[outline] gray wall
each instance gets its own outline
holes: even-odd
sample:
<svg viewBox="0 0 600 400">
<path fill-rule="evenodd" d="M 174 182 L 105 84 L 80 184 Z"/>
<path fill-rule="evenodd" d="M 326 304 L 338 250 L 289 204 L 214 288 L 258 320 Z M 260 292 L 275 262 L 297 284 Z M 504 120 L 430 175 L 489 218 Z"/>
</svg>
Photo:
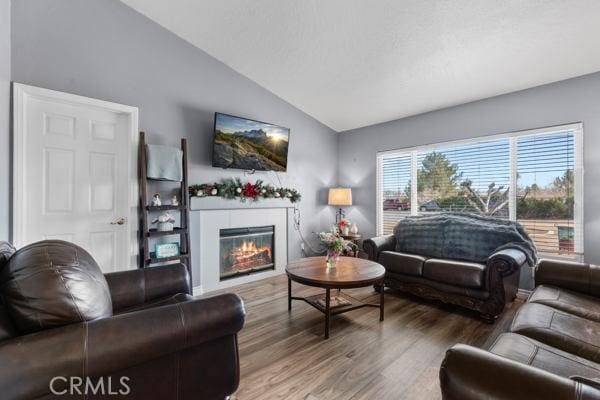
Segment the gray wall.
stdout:
<svg viewBox="0 0 600 400">
<path fill-rule="evenodd" d="M 140 107 L 140 129 L 147 132 L 151 143 L 178 145 L 180 137 L 188 137 L 190 183 L 202 183 L 225 177 L 244 176 L 240 172 L 215 169 L 210 166 L 213 120 L 213 112 L 219 111 L 270 122 L 288 127 L 291 131 L 288 173 L 279 173 L 282 184 L 297 188 L 304 196 L 300 205 L 304 234 L 310 238 L 310 233 L 330 224 L 334 217 L 334 210 L 326 206 L 326 188 L 336 182 L 336 133 L 258 85 L 116 0 L 20 0 L 12 3 L 12 81 Z M 290 258 L 300 257 L 300 241 L 297 231 L 289 227 Z M 275 173 L 257 173 L 248 179 L 259 179 L 279 185 Z"/>
<path fill-rule="evenodd" d="M 0 0 L 0 240 L 9 240 L 9 184 L 10 178 L 9 174 L 10 166 L 10 131 L 9 127 L 10 105 L 11 45 L 10 31 L 11 27 L 10 14 L 11 0 Z"/>
<path fill-rule="evenodd" d="M 339 150 L 338 171 L 340 184 L 352 187 L 356 205 L 349 210 L 348 218 L 357 222 L 366 236 L 375 235 L 376 207 L 375 199 L 376 181 L 376 152 L 386 150 L 467 138 L 581 121 L 584 125 L 584 198 L 585 210 L 584 245 L 586 261 L 600 263 L 600 246 L 596 243 L 600 233 L 600 144 L 600 73 L 593 74 L 496 97 L 389 122 L 340 133 L 338 137 Z M 528 287 L 528 273 L 521 282 Z"/>
</svg>

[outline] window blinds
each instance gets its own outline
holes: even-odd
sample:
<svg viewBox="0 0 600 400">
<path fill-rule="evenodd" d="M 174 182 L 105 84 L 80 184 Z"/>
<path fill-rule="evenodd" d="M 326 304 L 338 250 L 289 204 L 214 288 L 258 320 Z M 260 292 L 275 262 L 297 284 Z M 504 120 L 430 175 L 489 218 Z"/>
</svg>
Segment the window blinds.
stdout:
<svg viewBox="0 0 600 400">
<path fill-rule="evenodd" d="M 409 215 L 424 215 L 443 212 L 469 212 L 505 219 L 518 220 L 531 236 L 541 253 L 546 255 L 574 257 L 583 254 L 582 203 L 582 132 L 581 123 L 565 126 L 420 147 L 402 150 L 379 153 L 377 159 L 378 233 L 383 234 L 391 233 L 397 222 Z"/>
<path fill-rule="evenodd" d="M 382 159 L 380 169 L 383 178 L 379 180 L 384 184 L 380 192 L 381 196 L 380 204 L 383 210 L 381 224 L 385 233 L 391 233 L 397 222 L 411 213 L 411 174 L 412 154 L 410 152 L 391 155 Z"/>
<path fill-rule="evenodd" d="M 509 217 L 508 207 L 510 171 L 509 138 L 498 140 L 479 141 L 467 144 L 451 145 L 418 152 L 417 161 L 417 169 L 418 189 L 417 193 L 418 209 L 420 214 L 438 211 L 457 212 L 472 212 L 483 215 L 493 216 L 505 219 Z"/>
<path fill-rule="evenodd" d="M 517 194 L 516 211 L 517 219 L 526 229 L 536 244 L 540 252 L 551 255 L 571 255 L 577 252 L 575 246 L 576 236 L 581 237 L 581 232 L 576 230 L 574 201 L 575 142 L 574 131 L 569 130 L 546 134 L 521 137 L 517 138 Z"/>
</svg>

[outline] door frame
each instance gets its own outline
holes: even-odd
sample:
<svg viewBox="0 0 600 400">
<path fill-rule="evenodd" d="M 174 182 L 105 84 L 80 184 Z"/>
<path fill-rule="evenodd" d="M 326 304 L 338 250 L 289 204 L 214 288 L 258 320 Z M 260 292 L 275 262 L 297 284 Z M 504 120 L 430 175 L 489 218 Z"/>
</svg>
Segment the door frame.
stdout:
<svg viewBox="0 0 600 400">
<path fill-rule="evenodd" d="M 25 119 L 27 115 L 27 99 L 32 98 L 39 98 L 43 100 L 92 108 L 118 113 L 127 117 L 129 126 L 128 155 L 128 207 L 129 211 L 127 229 L 127 246 L 130 250 L 129 265 L 120 267 L 129 269 L 137 267 L 137 245 L 132 246 L 132 241 L 137 241 L 137 222 L 138 194 L 137 157 L 139 140 L 138 125 L 139 109 L 135 107 L 53 90 L 13 82 L 13 151 L 12 164 L 13 172 L 12 219 L 12 240 L 17 249 L 25 244 L 26 231 L 25 226 L 26 197 L 24 181 L 26 174 L 24 137 L 25 133 Z"/>
</svg>

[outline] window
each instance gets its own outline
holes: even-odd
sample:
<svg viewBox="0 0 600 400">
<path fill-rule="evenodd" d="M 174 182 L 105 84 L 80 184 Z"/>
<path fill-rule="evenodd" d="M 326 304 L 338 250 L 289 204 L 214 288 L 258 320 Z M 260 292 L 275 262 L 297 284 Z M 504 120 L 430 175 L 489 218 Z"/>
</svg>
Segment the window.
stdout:
<svg viewBox="0 0 600 400">
<path fill-rule="evenodd" d="M 443 212 L 470 212 L 488 216 L 519 221 L 526 228 L 542 255 L 574 258 L 583 255 L 582 162 L 582 124 L 562 126 L 420 147 L 379 153 L 377 159 L 377 191 L 378 217 L 377 229 L 379 234 L 389 234 L 399 220 L 409 215 L 424 215 Z"/>
</svg>

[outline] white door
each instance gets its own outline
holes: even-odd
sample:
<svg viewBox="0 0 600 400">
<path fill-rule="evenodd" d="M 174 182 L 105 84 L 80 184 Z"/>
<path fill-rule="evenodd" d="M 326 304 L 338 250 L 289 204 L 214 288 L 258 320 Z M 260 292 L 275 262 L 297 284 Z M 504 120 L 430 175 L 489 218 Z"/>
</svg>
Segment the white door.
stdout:
<svg viewBox="0 0 600 400">
<path fill-rule="evenodd" d="M 78 96 L 15 84 L 15 190 L 15 203 L 14 239 L 17 247 L 44 239 L 59 239 L 76 243 L 89 251 L 105 273 L 135 266 L 131 243 L 136 222 L 135 213 L 131 213 L 135 200 L 131 188 L 138 184 L 132 180 L 131 160 L 135 147 L 132 139 L 137 136 L 137 109 Z"/>
</svg>

